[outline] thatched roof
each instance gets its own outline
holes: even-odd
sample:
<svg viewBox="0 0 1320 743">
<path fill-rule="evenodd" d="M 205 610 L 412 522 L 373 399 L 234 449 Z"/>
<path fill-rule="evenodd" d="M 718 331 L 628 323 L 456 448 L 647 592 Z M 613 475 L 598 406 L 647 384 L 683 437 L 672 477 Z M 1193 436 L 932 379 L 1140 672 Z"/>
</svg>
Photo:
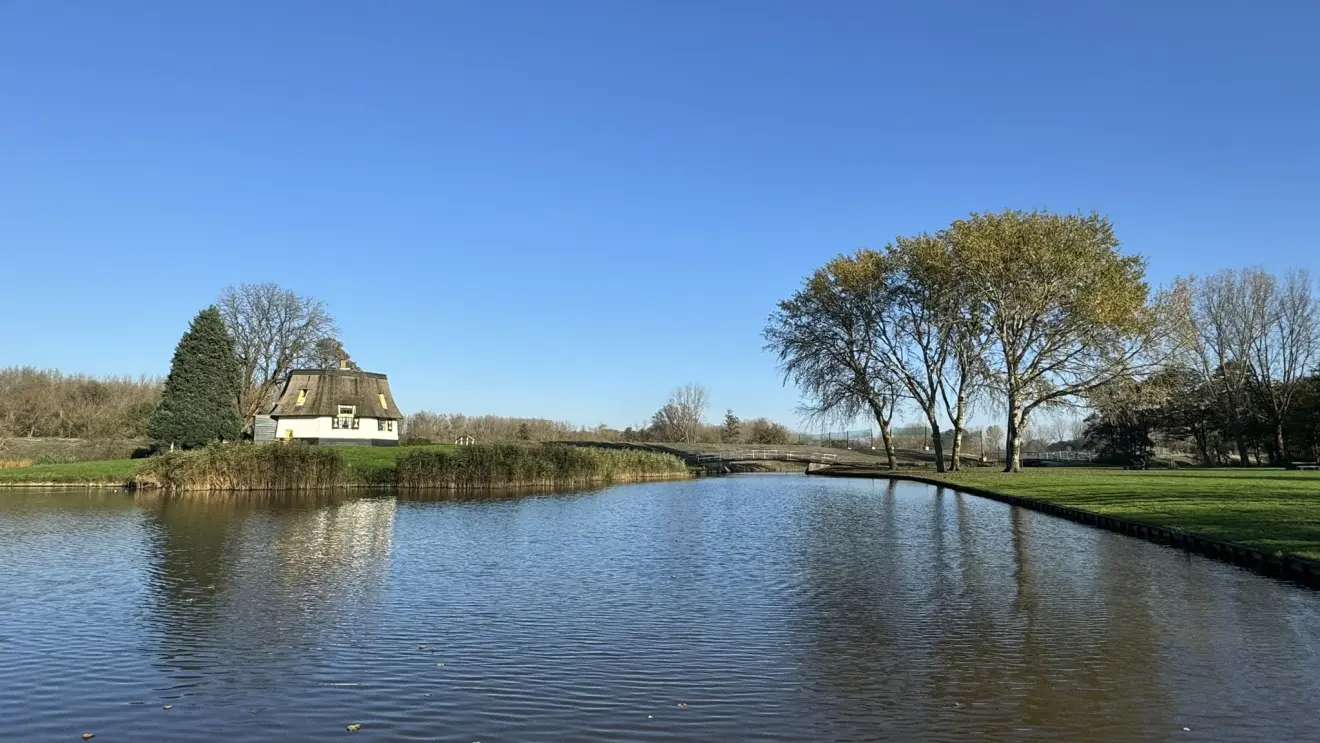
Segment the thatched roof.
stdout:
<svg viewBox="0 0 1320 743">
<path fill-rule="evenodd" d="M 386 375 L 346 369 L 298 369 L 290 372 L 279 397 L 270 414 L 274 417 L 289 416 L 336 416 L 340 405 L 354 405 L 358 417 L 402 420 L 404 416 L 394 402 Z M 303 390 L 305 394 L 302 405 L 296 404 Z M 381 405 L 381 395 L 386 403 Z"/>
</svg>

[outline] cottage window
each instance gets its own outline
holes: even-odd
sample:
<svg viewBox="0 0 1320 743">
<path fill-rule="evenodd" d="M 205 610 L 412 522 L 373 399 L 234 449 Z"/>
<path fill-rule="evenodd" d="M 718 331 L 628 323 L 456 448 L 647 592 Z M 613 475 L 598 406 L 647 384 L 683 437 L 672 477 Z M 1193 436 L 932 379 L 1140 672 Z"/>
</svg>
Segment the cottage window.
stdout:
<svg viewBox="0 0 1320 743">
<path fill-rule="evenodd" d="M 391 432 L 395 431 L 394 430 L 395 422 L 392 420 L 388 421 L 387 422 L 387 430 Z"/>
<path fill-rule="evenodd" d="M 296 407 L 304 405 L 306 400 L 307 394 L 307 389 L 300 389 L 297 398 L 295 405 Z"/>
<path fill-rule="evenodd" d="M 378 419 L 378 431 L 386 431 L 386 423 L 388 422 L 382 419 Z"/>
<path fill-rule="evenodd" d="M 359 429 L 359 421 L 356 417 L 356 408 L 352 405 L 337 405 L 337 416 L 332 419 L 332 428 L 337 429 Z"/>
</svg>

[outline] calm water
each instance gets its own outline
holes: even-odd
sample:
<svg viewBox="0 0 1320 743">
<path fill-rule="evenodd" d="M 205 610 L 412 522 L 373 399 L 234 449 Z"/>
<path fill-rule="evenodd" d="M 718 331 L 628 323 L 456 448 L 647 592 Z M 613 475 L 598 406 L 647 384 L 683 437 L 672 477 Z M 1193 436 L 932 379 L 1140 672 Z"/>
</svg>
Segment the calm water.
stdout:
<svg viewBox="0 0 1320 743">
<path fill-rule="evenodd" d="M 345 736 L 358 741 L 767 740 L 1320 741 L 1320 594 L 1151 544 L 919 484 L 748 476 L 515 498 L 413 500 L 347 496 L 310 501 L 210 504 L 115 494 L 0 492 L 0 739 L 74 742 L 86 730 L 101 741 L 318 740 Z"/>
</svg>

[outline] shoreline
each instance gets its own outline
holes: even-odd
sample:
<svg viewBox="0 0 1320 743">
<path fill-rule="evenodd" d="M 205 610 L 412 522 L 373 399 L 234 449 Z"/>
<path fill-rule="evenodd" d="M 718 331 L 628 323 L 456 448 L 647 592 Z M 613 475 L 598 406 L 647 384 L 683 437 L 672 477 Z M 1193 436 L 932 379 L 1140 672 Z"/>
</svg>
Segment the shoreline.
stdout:
<svg viewBox="0 0 1320 743">
<path fill-rule="evenodd" d="M 396 483 L 362 482 L 343 483 L 317 490 L 360 489 L 374 489 L 395 491 L 444 490 L 527 489 L 562 486 L 627 484 L 660 481 L 695 479 L 703 475 L 690 473 L 659 474 L 543 483 L 527 483 L 467 485 L 443 485 L 409 486 Z M 174 492 L 167 488 L 142 486 L 131 482 L 67 481 L 16 481 L 12 482 L 0 482 L 0 489 L 92 489 L 128 492 Z M 246 490 L 186 490 L 178 492 L 285 492 L 259 489 Z M 792 474 L 788 473 L 764 473 L 769 474 Z"/>
<path fill-rule="evenodd" d="M 1008 494 L 975 485 L 963 484 L 933 476 L 876 470 L 815 470 L 807 474 L 814 477 L 869 479 L 883 479 L 914 482 L 949 489 L 1062 518 L 1078 523 L 1173 547 L 1248 569 L 1259 574 L 1296 583 L 1314 589 L 1320 589 L 1320 561 L 1279 551 L 1275 553 L 1245 544 L 1219 539 L 1195 532 L 1126 517 L 1114 516 L 1028 497 Z"/>
</svg>

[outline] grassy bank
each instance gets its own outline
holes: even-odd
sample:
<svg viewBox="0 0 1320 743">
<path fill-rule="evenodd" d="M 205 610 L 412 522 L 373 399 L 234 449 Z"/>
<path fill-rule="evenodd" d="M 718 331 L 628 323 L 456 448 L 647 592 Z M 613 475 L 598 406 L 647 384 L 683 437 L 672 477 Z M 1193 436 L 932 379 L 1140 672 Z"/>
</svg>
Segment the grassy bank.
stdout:
<svg viewBox="0 0 1320 743">
<path fill-rule="evenodd" d="M 0 486 L 33 485 L 43 484 L 109 486 L 122 486 L 133 478 L 142 460 L 121 459 L 113 460 L 69 463 L 63 464 L 37 464 L 32 466 L 0 469 Z"/>
<path fill-rule="evenodd" d="M 450 451 L 416 450 L 407 452 L 397 462 L 397 485 L 406 488 L 442 488 L 457 489 L 580 485 L 665 478 L 684 477 L 689 472 L 682 460 L 674 456 L 655 452 L 546 445 L 490 445 L 465 447 Z"/>
<path fill-rule="evenodd" d="M 1005 495 L 1016 496 L 1189 532 L 1274 553 L 1278 552 L 1320 561 L 1320 473 L 1273 470 L 1134 470 L 1057 468 L 1026 471 L 1014 474 L 983 471 L 939 474 L 926 473 L 922 476 L 958 486 L 974 487 Z"/>
<path fill-rule="evenodd" d="M 230 490 L 320 490 L 345 486 L 392 486 L 400 483 L 400 472 L 407 470 L 408 487 L 473 488 L 564 486 L 682 476 L 688 472 L 680 459 L 659 453 L 581 449 L 547 445 L 505 445 L 398 447 L 337 447 L 232 445 L 174 452 L 139 460 L 128 459 L 0 469 L 0 487 L 44 484 L 103 486 L 129 485 L 185 491 Z"/>
</svg>

